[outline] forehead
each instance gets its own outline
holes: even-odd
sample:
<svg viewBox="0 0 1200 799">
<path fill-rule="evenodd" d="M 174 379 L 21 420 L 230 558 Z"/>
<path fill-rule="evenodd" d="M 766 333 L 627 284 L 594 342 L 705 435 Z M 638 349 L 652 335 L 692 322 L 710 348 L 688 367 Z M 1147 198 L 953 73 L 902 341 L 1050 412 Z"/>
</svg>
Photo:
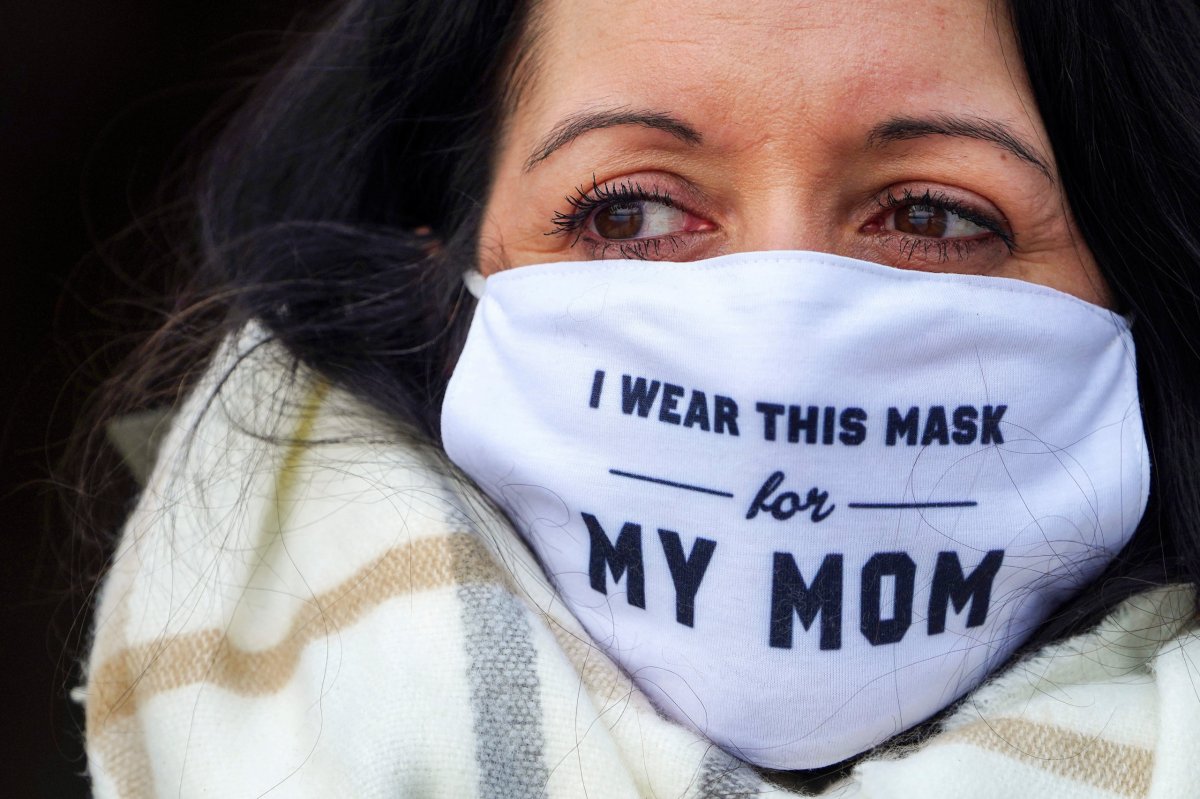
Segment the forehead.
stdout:
<svg viewBox="0 0 1200 799">
<path fill-rule="evenodd" d="M 764 1 L 732 4 L 726 0 L 620 0 L 602 3 L 583 0 L 546 0 L 538 6 L 536 72 L 510 124 L 515 142 L 537 136 L 563 117 L 605 105 L 664 109 L 703 125 L 706 145 L 738 147 L 774 141 L 798 141 L 814 133 L 830 136 L 862 132 L 882 116 L 939 111 L 976 114 L 1006 121 L 1041 139 L 1020 61 L 1002 5 L 988 0 L 830 0 L 809 3 Z"/>
</svg>

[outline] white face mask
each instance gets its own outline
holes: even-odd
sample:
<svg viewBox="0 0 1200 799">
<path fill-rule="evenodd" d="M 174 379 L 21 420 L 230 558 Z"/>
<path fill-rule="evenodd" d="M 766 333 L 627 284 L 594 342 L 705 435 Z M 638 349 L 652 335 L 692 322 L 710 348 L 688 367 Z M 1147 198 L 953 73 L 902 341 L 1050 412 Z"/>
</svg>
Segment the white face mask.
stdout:
<svg viewBox="0 0 1200 799">
<path fill-rule="evenodd" d="M 749 762 L 776 769 L 814 768 L 849 758 L 926 719 L 978 684 L 1013 652 L 1059 603 L 1084 588 L 1128 541 L 1144 511 L 1150 481 L 1129 326 L 1120 316 L 1052 289 L 1009 279 L 907 271 L 816 252 L 742 253 L 691 263 L 619 261 L 534 265 L 490 276 L 444 402 L 441 429 L 447 455 L 504 509 L 584 627 L 666 714 Z"/>
</svg>

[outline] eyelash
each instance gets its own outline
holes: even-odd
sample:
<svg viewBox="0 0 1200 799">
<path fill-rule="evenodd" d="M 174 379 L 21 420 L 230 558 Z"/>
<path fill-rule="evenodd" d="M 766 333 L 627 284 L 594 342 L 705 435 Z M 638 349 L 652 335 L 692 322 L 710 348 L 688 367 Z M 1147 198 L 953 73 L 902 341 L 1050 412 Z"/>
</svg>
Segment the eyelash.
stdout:
<svg viewBox="0 0 1200 799">
<path fill-rule="evenodd" d="M 595 211 L 608 206 L 636 202 L 655 202 L 671 208 L 677 207 L 670 195 L 655 188 L 648 191 L 635 181 L 601 186 L 593 175 L 591 188 L 582 185 L 564 199 L 572 208 L 569 212 L 555 211 L 552 221 L 554 228 L 545 235 L 572 237 L 571 247 L 582 241 L 591 248 L 593 257 L 605 257 L 614 252 L 623 258 L 642 259 L 661 257 L 664 244 L 674 250 L 681 242 L 677 235 L 619 241 L 599 240 L 586 237 L 587 223 Z M 1015 249 L 1015 238 L 1004 223 L 944 193 L 927 190 L 918 196 L 911 189 L 904 189 L 899 196 L 889 189 L 875 201 L 885 211 L 912 205 L 932 207 L 949 212 L 986 230 L 993 235 L 1012 253 Z M 900 254 L 911 260 L 918 254 L 927 259 L 945 262 L 953 256 L 961 260 L 967 257 L 984 242 L 978 239 L 935 239 L 896 233 L 888 237 L 896 241 Z"/>
<path fill-rule="evenodd" d="M 670 208 L 677 207 L 668 192 L 660 192 L 658 187 L 648 191 L 636 182 L 625 182 L 614 185 L 599 185 L 594 175 L 591 187 L 578 186 L 574 193 L 565 198 L 572 210 L 568 212 L 555 211 L 552 221 L 554 228 L 545 235 L 572 237 L 571 247 L 582 241 L 591 248 L 593 257 L 605 257 L 614 252 L 623 258 L 643 260 L 653 257 L 661 257 L 664 244 L 672 250 L 678 246 L 680 240 L 678 236 L 666 236 L 618 241 L 596 240 L 585 237 L 587 223 L 595 211 L 608 206 L 636 202 L 655 202 Z"/>
</svg>

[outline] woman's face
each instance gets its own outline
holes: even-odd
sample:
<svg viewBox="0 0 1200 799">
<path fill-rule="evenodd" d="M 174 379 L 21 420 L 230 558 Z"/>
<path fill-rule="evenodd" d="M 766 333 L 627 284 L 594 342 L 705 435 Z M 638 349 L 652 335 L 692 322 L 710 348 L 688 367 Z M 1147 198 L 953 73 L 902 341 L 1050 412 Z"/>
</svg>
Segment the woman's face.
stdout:
<svg viewBox="0 0 1200 799">
<path fill-rule="evenodd" d="M 1046 285 L 1101 305 L 1111 304 L 1110 292 L 1072 224 L 1055 165 L 1002 4 L 981 0 L 840 2 L 669 0 L 592 3 L 540 1 L 517 105 L 507 124 L 485 213 L 480 266 L 484 273 L 541 262 L 625 257 L 685 261 L 741 251 L 799 249 L 834 253 L 901 268 L 1004 276 Z"/>
</svg>

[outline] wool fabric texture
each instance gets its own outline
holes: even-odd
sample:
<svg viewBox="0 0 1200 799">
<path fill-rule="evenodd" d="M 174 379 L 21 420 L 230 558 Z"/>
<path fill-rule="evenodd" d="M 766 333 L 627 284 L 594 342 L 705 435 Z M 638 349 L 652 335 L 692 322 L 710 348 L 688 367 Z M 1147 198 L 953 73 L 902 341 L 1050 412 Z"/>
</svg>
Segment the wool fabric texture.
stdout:
<svg viewBox="0 0 1200 799">
<path fill-rule="evenodd" d="M 532 555 L 508 522 L 437 451 L 421 445 L 351 396 L 320 382 L 254 329 L 219 352 L 207 377 L 174 416 L 150 478 L 124 531 L 94 615 L 94 642 L 78 698 L 86 704 L 88 768 L 96 797 L 694 797 L 804 796 L 792 777 L 752 768 L 661 713 L 566 610 Z M 859 762 L 823 795 L 845 797 L 1014 797 L 1184 799 L 1200 785 L 1199 643 L 1191 587 L 1163 587 L 1129 600 L 1094 630 L 1022 658 L 973 691 L 929 737 L 901 751 L 883 747 Z"/>
</svg>

